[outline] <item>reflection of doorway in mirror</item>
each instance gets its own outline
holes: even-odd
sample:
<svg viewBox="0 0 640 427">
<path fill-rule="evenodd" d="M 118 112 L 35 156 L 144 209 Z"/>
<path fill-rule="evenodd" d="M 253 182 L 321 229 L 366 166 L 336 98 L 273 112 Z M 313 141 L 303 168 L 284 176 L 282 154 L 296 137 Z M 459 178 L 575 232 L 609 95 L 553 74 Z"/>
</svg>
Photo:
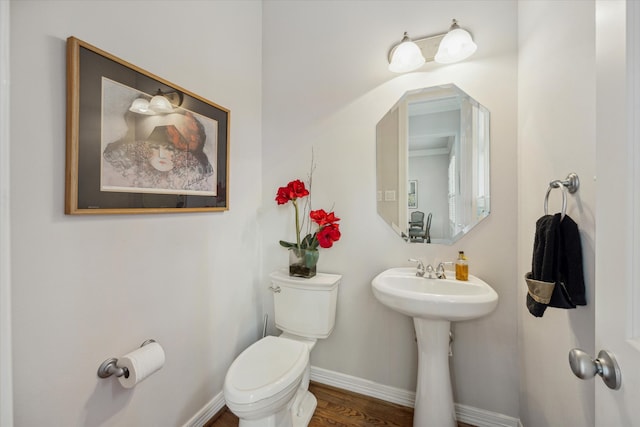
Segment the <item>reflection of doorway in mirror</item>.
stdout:
<svg viewBox="0 0 640 427">
<path fill-rule="evenodd" d="M 417 180 L 409 180 L 408 190 L 408 208 L 413 209 L 417 209 L 418 205 L 418 200 L 417 187 L 418 183 Z"/>
</svg>

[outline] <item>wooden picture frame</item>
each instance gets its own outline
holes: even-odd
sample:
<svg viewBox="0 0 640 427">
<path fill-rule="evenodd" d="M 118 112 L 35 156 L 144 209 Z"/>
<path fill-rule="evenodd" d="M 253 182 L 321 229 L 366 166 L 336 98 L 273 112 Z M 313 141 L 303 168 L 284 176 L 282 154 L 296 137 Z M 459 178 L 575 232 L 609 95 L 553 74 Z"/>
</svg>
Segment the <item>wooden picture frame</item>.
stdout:
<svg viewBox="0 0 640 427">
<path fill-rule="evenodd" d="M 68 37 L 67 42 L 67 117 L 65 214 L 125 214 L 221 211 L 228 210 L 229 144 L 230 111 L 218 105 L 74 37 Z"/>
</svg>

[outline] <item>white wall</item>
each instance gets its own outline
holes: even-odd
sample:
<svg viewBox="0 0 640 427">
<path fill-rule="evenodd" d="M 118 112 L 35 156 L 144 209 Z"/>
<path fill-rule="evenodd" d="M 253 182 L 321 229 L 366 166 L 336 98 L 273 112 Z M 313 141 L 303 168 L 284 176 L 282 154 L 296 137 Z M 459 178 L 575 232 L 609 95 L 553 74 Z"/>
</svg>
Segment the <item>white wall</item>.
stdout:
<svg viewBox="0 0 640 427">
<path fill-rule="evenodd" d="M 313 178 L 312 196 L 314 208 L 334 208 L 341 220 L 342 239 L 332 248 L 320 252 L 319 270 L 344 274 L 339 294 L 336 329 L 328 339 L 319 343 L 312 354 L 312 364 L 324 368 L 407 390 L 415 390 L 417 359 L 412 320 L 381 305 L 373 296 L 369 286 L 374 275 L 391 266 L 409 265 L 408 258 L 453 260 L 458 250 L 464 250 L 470 259 L 471 272 L 488 281 L 501 296 L 497 310 L 485 319 L 453 325 L 456 338 L 452 367 L 456 402 L 516 417 L 518 413 L 518 361 L 516 344 L 517 286 L 515 243 L 516 233 L 516 177 L 517 5 L 515 1 L 375 1 L 266 1 L 263 6 L 263 204 L 260 219 L 264 228 L 262 275 L 287 265 L 287 255 L 277 240 L 293 238 L 293 209 L 289 206 L 278 206 L 274 200 L 277 188 L 296 178 L 306 179 L 313 146 L 316 154 L 317 168 Z M 375 161 L 375 125 L 406 90 L 453 82 L 491 111 L 492 195 L 492 214 L 454 246 L 405 244 L 376 214 Z M 429 63 L 422 71 L 398 76 L 388 71 L 386 57 L 389 48 L 400 39 L 405 30 L 413 37 L 427 36 L 446 31 L 453 17 L 472 32 L 479 48 L 473 59 L 447 67 Z M 266 310 L 272 311 L 271 296 L 263 289 Z"/>
<path fill-rule="evenodd" d="M 16 426 L 56 425 L 65 426 L 181 425 L 221 391 L 224 376 L 232 358 L 258 337 L 261 325 L 259 259 L 256 212 L 261 202 L 261 143 L 261 2 L 203 1 L 11 1 L 11 192 L 14 395 Z M 73 35 L 231 110 L 230 211 L 222 213 L 82 217 L 63 215 L 65 163 L 65 39 Z M 131 390 L 124 390 L 114 378 L 103 380 L 96 376 L 97 367 L 106 358 L 120 356 L 138 347 L 147 338 L 157 339 L 167 352 L 165 368 Z M 164 37 L 152 28 L 155 23 L 165 26 L 169 32 Z"/>
<path fill-rule="evenodd" d="M 9 54 L 10 4 L 6 2 L 0 2 L 0 237 L 0 397 L 0 427 L 13 427 L 13 401 L 11 343 L 11 303 L 10 224 L 10 157 L 10 136 L 9 99 L 10 77 Z"/>
<path fill-rule="evenodd" d="M 519 123 L 518 184 L 518 261 L 519 353 L 521 361 L 520 395 L 522 425 L 533 427 L 553 425 L 594 425 L 594 381 L 579 381 L 568 367 L 568 351 L 576 346 L 594 355 L 594 303 L 593 299 L 595 254 L 595 184 L 595 7 L 593 1 L 519 1 L 519 42 L 518 119 Z M 572 310 L 548 309 L 542 318 L 534 318 L 524 306 L 526 287 L 522 276 L 530 270 L 536 219 L 543 215 L 543 203 L 548 184 L 552 180 L 565 178 L 569 172 L 576 172 L 582 181 L 579 191 L 568 199 L 568 214 L 578 223 L 581 233 L 588 306 Z M 549 211 L 557 212 L 560 205 L 560 192 L 555 190 L 550 194 Z"/>
</svg>

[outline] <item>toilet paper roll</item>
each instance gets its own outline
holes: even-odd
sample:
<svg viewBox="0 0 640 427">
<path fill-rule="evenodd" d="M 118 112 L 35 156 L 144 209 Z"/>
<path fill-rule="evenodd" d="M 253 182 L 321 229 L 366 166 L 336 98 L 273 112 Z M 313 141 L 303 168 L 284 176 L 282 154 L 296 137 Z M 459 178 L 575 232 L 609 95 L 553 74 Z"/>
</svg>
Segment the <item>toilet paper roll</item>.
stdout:
<svg viewBox="0 0 640 427">
<path fill-rule="evenodd" d="M 133 351 L 118 359 L 117 366 L 128 370 L 128 376 L 124 375 L 119 377 L 119 381 L 122 386 L 126 388 L 131 388 L 146 378 L 160 369 L 164 364 L 165 360 L 165 356 L 163 348 L 156 341 L 145 345 L 134 351 Z"/>
</svg>

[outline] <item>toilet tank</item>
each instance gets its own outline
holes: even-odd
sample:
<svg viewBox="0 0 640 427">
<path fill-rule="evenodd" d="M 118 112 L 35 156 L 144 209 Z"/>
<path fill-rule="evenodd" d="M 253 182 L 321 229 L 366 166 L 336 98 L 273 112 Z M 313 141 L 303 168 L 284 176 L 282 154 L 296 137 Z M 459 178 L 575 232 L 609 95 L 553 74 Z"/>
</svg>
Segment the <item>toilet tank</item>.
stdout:
<svg viewBox="0 0 640 427">
<path fill-rule="evenodd" d="M 308 279 L 289 276 L 288 270 L 280 270 L 269 274 L 274 297 L 275 324 L 278 329 L 298 336 L 312 338 L 327 338 L 334 329 L 338 288 L 342 275 L 323 273 L 318 273 L 313 277 Z"/>
</svg>

